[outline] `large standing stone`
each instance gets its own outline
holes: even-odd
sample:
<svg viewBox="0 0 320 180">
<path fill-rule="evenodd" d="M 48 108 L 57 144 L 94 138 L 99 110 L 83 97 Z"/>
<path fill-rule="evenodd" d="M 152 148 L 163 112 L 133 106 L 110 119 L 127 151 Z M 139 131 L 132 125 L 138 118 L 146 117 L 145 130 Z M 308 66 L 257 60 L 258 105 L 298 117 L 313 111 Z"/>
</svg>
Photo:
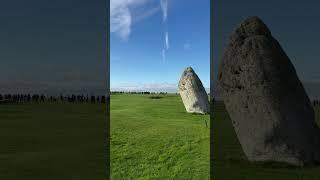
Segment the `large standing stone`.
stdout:
<svg viewBox="0 0 320 180">
<path fill-rule="evenodd" d="M 320 136 L 319 129 L 315 122 L 313 108 L 303 86 L 298 78 L 294 67 L 285 53 L 277 41 L 272 37 L 271 33 L 265 24 L 258 17 L 250 17 L 245 20 L 231 36 L 229 44 L 225 50 L 222 64 L 220 65 L 218 75 L 218 82 L 222 89 L 222 94 L 226 107 L 243 150 L 247 157 L 251 161 L 269 161 L 286 162 L 295 165 L 303 165 L 307 163 L 318 162 L 320 159 Z"/>
<path fill-rule="evenodd" d="M 202 114 L 209 113 L 209 109 L 208 96 L 200 80 L 197 75 L 191 67 L 187 67 L 184 71 L 179 82 L 178 89 L 180 95 L 182 99 L 187 112 L 194 113 L 200 113 Z"/>
</svg>

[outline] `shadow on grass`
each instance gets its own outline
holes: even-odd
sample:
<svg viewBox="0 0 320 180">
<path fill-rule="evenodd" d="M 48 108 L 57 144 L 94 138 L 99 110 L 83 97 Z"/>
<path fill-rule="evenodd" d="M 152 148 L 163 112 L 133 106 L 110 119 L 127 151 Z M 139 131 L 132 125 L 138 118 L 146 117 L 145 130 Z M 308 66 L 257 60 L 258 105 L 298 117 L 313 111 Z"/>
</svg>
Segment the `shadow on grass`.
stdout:
<svg viewBox="0 0 320 180">
<path fill-rule="evenodd" d="M 148 98 L 153 99 L 162 99 L 164 97 L 162 96 L 151 96 Z"/>
<path fill-rule="evenodd" d="M 198 113 L 192 112 L 194 113 L 187 113 L 189 114 L 197 116 L 210 115 L 210 113 Z"/>
</svg>

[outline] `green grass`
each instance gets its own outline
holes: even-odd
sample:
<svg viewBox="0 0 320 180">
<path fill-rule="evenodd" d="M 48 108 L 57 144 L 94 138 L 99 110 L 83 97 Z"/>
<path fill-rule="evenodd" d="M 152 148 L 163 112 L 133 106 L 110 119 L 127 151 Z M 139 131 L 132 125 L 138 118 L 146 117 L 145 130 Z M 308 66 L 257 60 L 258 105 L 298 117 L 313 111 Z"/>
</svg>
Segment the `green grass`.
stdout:
<svg viewBox="0 0 320 180">
<path fill-rule="evenodd" d="M 209 162 L 210 156 L 209 133 L 209 115 L 199 115 L 186 113 L 180 97 L 176 95 L 165 95 L 161 98 L 152 99 L 150 95 L 111 95 L 111 102 L 110 110 L 111 120 L 111 179 L 208 179 L 209 175 Z M 205 120 L 208 124 L 207 128 Z"/>
<path fill-rule="evenodd" d="M 233 180 L 237 179 L 238 180 L 316 180 L 320 179 L 320 166 L 307 167 L 301 168 L 291 167 L 285 164 L 279 163 L 251 163 L 247 161 L 239 143 L 232 125 L 231 121 L 227 112 L 226 111 L 222 102 L 219 102 L 214 105 L 214 114 L 213 118 L 214 127 L 213 132 L 214 152 L 213 156 L 214 160 L 212 164 L 213 166 L 213 174 L 215 179 Z M 319 114 L 320 116 L 319 109 L 316 109 L 316 118 L 319 122 Z"/>
<path fill-rule="evenodd" d="M 51 104 L 24 104 L 16 105 L 12 104 L 6 105 L 0 105 L 0 179 L 5 180 L 98 180 L 106 178 L 105 134 L 106 108 L 105 104 Z"/>
</svg>

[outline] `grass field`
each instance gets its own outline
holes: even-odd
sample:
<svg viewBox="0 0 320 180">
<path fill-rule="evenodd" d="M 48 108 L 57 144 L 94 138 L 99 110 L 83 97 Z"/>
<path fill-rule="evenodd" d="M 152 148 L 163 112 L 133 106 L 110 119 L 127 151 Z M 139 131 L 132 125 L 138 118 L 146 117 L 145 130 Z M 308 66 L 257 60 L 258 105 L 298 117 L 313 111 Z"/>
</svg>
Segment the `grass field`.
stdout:
<svg viewBox="0 0 320 180">
<path fill-rule="evenodd" d="M 177 95 L 164 95 L 159 98 L 149 98 L 153 95 L 127 95 L 111 95 L 111 102 L 110 110 L 111 120 L 111 175 L 112 179 L 208 179 L 209 175 L 209 166 L 210 153 L 209 136 L 210 132 L 209 115 L 199 115 L 186 113 L 180 97 Z"/>
<path fill-rule="evenodd" d="M 106 116 L 106 109 L 105 104 L 51 104 L 24 104 L 16 105 L 12 104 L 4 105 L 0 105 L 0 179 L 3 180 L 101 180 L 106 178 L 105 128 Z"/>
<path fill-rule="evenodd" d="M 320 180 L 320 166 L 315 167 L 311 167 L 297 168 L 288 166 L 284 164 L 278 163 L 250 163 L 246 160 L 243 152 L 237 138 L 231 122 L 222 102 L 219 102 L 214 105 L 214 110 L 213 123 L 214 127 L 213 131 L 214 152 L 213 156 L 214 160 L 213 164 L 213 174 L 215 179 L 232 180 Z M 316 109 L 316 115 L 319 125 L 319 109 Z"/>
</svg>

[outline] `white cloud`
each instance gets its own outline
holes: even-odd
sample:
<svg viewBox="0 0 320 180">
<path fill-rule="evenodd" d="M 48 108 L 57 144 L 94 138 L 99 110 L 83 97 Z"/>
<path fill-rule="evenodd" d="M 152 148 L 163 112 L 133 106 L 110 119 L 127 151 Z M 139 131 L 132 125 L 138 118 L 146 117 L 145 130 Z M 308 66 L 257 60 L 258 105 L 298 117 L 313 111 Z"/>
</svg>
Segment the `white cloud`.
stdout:
<svg viewBox="0 0 320 180">
<path fill-rule="evenodd" d="M 151 1 L 146 0 L 111 0 L 110 3 L 110 29 L 111 33 L 116 33 L 120 37 L 125 40 L 129 37 L 131 32 L 131 28 L 134 22 L 137 22 L 150 16 L 156 13 L 159 9 L 159 8 L 144 9 L 144 11 L 140 12 L 137 13 L 133 12 L 137 7 L 142 6 Z"/>
<path fill-rule="evenodd" d="M 133 19 L 133 24 L 136 23 L 137 23 L 157 13 L 160 9 L 160 8 L 158 5 L 157 7 L 153 7 L 149 9 L 144 9 L 144 11 L 137 13 Z"/>
<path fill-rule="evenodd" d="M 135 92 L 140 92 L 144 91 L 155 92 L 160 92 L 177 93 L 178 91 L 178 83 L 170 83 L 164 82 L 156 83 L 152 82 L 150 83 L 124 83 L 116 85 L 112 85 L 112 83 L 110 89 L 112 91 L 116 91 Z M 209 93 L 210 93 L 210 89 L 209 88 L 205 88 L 206 92 Z"/>
<path fill-rule="evenodd" d="M 165 35 L 165 46 L 162 50 L 162 57 L 163 61 L 166 61 L 166 52 L 168 51 L 169 47 L 169 39 L 168 32 L 166 32 Z"/>
<path fill-rule="evenodd" d="M 165 33 L 165 38 L 166 50 L 170 49 L 169 48 L 169 39 L 168 32 Z"/>
<path fill-rule="evenodd" d="M 130 34 L 131 30 L 131 25 L 132 21 L 131 17 L 131 13 L 128 6 L 128 1 L 116 0 L 111 0 L 110 9 L 110 31 L 117 34 L 123 39 L 127 39 Z"/>
<path fill-rule="evenodd" d="M 176 93 L 177 91 L 177 83 L 168 83 L 165 82 L 161 83 L 144 83 L 126 84 L 120 84 L 116 86 L 111 86 L 111 91 L 124 91 L 128 92 L 133 91 L 139 92 L 143 91 L 156 92 L 163 92 Z"/>
<path fill-rule="evenodd" d="M 160 0 L 160 5 L 162 10 L 163 16 L 163 21 L 166 22 L 168 13 L 168 0 Z"/>
<path fill-rule="evenodd" d="M 168 13 L 168 0 L 160 0 L 160 5 L 162 12 L 163 16 L 163 20 L 164 24 L 166 24 Z M 165 33 L 165 46 L 163 50 L 162 51 L 162 57 L 165 62 L 166 59 L 166 51 L 168 51 L 169 47 L 169 38 L 167 30 Z"/>
</svg>

